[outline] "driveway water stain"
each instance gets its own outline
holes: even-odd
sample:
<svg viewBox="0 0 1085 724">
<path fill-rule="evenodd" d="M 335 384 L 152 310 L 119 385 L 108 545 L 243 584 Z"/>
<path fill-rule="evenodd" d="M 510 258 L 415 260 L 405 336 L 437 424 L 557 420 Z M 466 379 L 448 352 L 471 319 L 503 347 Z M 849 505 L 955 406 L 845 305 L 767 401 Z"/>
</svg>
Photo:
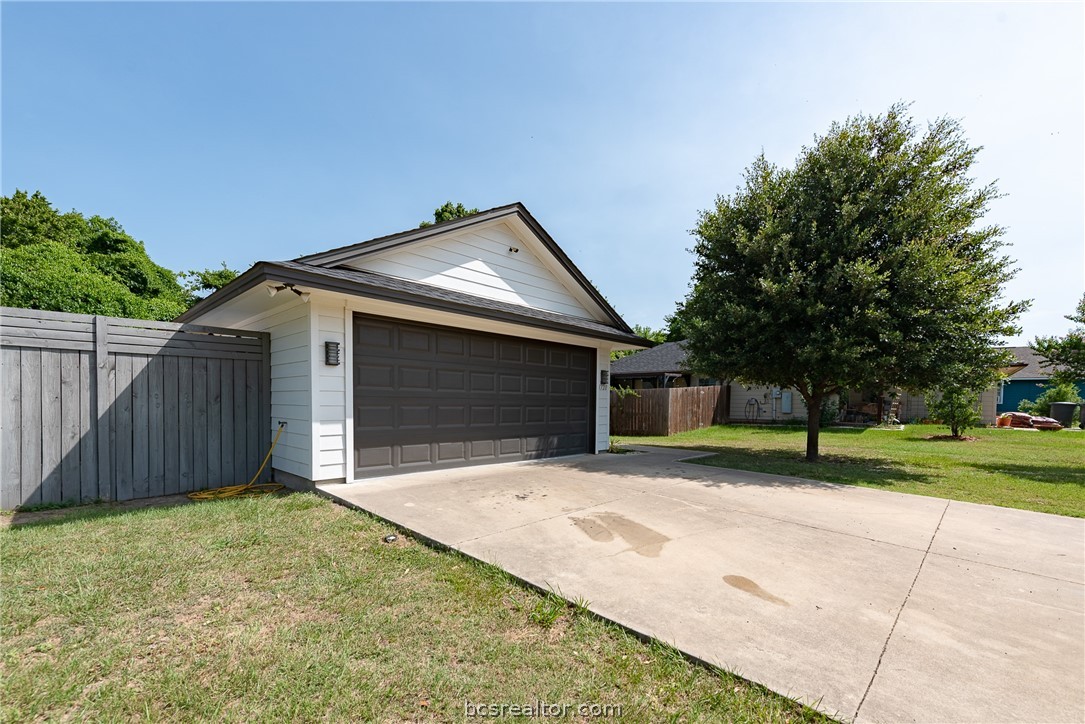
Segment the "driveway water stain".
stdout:
<svg viewBox="0 0 1085 724">
<path fill-rule="evenodd" d="M 755 596 L 771 603 L 782 606 L 789 607 L 790 603 L 785 600 L 767 592 L 755 582 L 745 577 L 736 575 L 727 575 L 722 578 L 727 584 L 733 587 Z"/>
<path fill-rule="evenodd" d="M 602 512 L 583 518 L 572 518 L 573 523 L 594 541 L 601 542 L 611 542 L 616 535 L 623 539 L 637 554 L 647 557 L 658 557 L 664 545 L 670 538 L 646 526 L 631 520 L 620 514 L 607 512 Z"/>
<path fill-rule="evenodd" d="M 613 540 L 613 533 L 597 521 L 591 518 L 571 518 L 574 525 L 583 532 L 591 539 L 598 542 L 609 542 Z"/>
</svg>

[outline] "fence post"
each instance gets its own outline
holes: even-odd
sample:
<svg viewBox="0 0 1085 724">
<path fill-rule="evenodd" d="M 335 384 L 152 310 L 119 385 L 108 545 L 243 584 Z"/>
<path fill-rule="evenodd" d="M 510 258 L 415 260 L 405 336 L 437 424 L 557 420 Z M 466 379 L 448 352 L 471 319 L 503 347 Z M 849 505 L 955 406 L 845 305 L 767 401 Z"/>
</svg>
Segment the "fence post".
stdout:
<svg viewBox="0 0 1085 724">
<path fill-rule="evenodd" d="M 98 498 L 105 500 L 112 500 L 111 454 L 109 417 L 111 402 L 109 379 L 108 326 L 106 318 L 99 316 L 94 316 L 94 337 L 95 345 L 94 356 L 96 372 L 95 378 L 94 417 L 97 422 L 98 477 Z"/>
</svg>

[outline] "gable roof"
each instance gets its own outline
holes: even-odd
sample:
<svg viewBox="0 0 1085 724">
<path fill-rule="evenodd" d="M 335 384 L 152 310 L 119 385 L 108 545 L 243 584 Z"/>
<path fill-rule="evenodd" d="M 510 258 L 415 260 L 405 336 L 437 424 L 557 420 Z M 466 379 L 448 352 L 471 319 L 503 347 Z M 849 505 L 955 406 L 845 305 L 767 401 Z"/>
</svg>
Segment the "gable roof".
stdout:
<svg viewBox="0 0 1085 724">
<path fill-rule="evenodd" d="M 682 346 L 685 342 L 668 342 L 621 358 L 611 363 L 611 376 L 616 377 L 647 376 L 668 373 L 685 373 L 689 371 L 686 367 L 686 353 Z"/>
<path fill-rule="evenodd" d="M 1013 354 L 1019 364 L 1011 366 L 1017 371 L 1007 371 L 1011 380 L 1036 379 L 1048 379 L 1051 374 L 1051 370 L 1042 366 L 1043 360 L 1031 347 L 1024 346 L 1020 347 L 1010 347 L 1006 348 Z"/>
<path fill-rule="evenodd" d="M 374 272 L 343 268 L 329 268 L 293 261 L 261 261 L 229 284 L 201 301 L 176 319 L 181 322 L 194 319 L 261 283 L 285 283 L 430 308 L 484 318 L 641 346 L 653 344 L 631 332 L 605 323 L 481 297 L 428 284 L 401 279 Z"/>
<path fill-rule="evenodd" d="M 293 262 L 328 268 L 340 268 L 343 263 L 356 260 L 401 247 L 503 218 L 516 218 L 530 230 L 575 282 L 600 309 L 612 324 L 628 334 L 633 334 L 632 330 L 603 296 L 578 268 L 522 203 L 517 202 L 483 211 L 464 217 L 371 239 L 296 258 Z"/>
</svg>

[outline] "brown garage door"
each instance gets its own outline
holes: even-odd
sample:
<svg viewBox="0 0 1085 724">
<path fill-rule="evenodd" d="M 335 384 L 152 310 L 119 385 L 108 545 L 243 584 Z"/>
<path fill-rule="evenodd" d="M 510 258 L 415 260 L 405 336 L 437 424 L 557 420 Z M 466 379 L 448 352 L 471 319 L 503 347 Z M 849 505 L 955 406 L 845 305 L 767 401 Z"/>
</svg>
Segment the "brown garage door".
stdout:
<svg viewBox="0 0 1085 724">
<path fill-rule="evenodd" d="M 393 320 L 355 314 L 353 324 L 354 447 L 356 477 L 589 452 L 594 386 L 594 350 L 438 326 L 403 323 Z"/>
</svg>

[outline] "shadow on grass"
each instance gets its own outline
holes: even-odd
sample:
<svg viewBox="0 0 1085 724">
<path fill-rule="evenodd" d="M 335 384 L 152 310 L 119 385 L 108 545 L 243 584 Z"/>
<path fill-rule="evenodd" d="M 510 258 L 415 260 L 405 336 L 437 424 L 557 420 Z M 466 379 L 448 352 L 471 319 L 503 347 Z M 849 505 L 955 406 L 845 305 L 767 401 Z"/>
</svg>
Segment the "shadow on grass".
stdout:
<svg viewBox="0 0 1085 724">
<path fill-rule="evenodd" d="M 121 502 L 101 502 L 82 505 L 74 505 L 51 507 L 44 509 L 18 510 L 0 519 L 0 529 L 52 526 L 111 517 L 140 514 L 153 509 L 176 507 L 182 505 L 213 504 L 217 501 L 193 501 L 184 494 L 139 499 Z M 291 494 L 295 491 L 286 490 L 272 495 Z M 238 500 L 242 498 L 233 498 L 228 500 Z"/>
<path fill-rule="evenodd" d="M 1042 466 L 999 463 L 964 463 L 969 467 L 991 473 L 1006 475 L 1036 482 L 1065 485 L 1077 485 L 1085 488 L 1085 466 L 1057 465 L 1046 464 Z"/>
<path fill-rule="evenodd" d="M 767 449 L 749 446 L 698 444 L 692 442 L 687 446 L 643 447 L 638 455 L 610 455 L 586 456 L 570 460 L 557 459 L 540 463 L 549 466 L 558 466 L 575 471 L 629 479 L 645 478 L 649 479 L 672 478 L 696 481 L 708 487 L 737 485 L 764 488 L 814 488 L 825 482 L 852 485 L 860 484 L 889 487 L 903 483 L 930 484 L 941 482 L 937 477 L 909 470 L 891 459 L 824 453 L 818 463 L 805 463 L 802 451 Z M 735 474 L 722 479 L 717 475 L 699 472 L 687 463 L 701 466 L 769 474 L 777 477 L 764 478 Z M 636 443 L 628 442 L 624 444 L 636 447 Z"/>
<path fill-rule="evenodd" d="M 789 477 L 796 477 L 841 484 L 856 485 L 892 486 L 904 483 L 929 484 L 940 482 L 937 477 L 908 470 L 892 459 L 855 456 L 840 454 L 822 454 L 817 463 L 808 463 L 803 459 L 803 455 L 788 451 L 731 446 L 724 450 L 714 451 L 712 456 L 688 461 L 702 465 L 760 472 Z"/>
</svg>

